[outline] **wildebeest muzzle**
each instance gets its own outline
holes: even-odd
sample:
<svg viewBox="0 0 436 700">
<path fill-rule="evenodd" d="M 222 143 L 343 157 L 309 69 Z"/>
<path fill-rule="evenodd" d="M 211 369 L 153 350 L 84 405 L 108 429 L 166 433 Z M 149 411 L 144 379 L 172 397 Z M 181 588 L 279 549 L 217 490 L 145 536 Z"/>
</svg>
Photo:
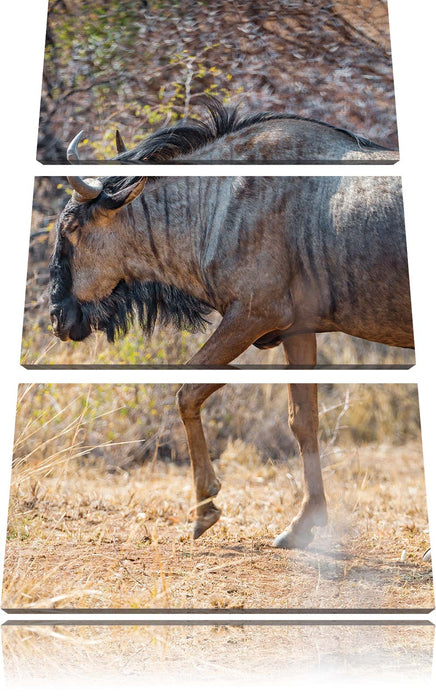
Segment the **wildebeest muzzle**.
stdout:
<svg viewBox="0 0 436 700">
<path fill-rule="evenodd" d="M 60 303 L 51 305 L 50 310 L 50 318 L 54 335 L 64 341 L 68 340 L 79 341 L 83 340 L 91 334 L 92 329 L 90 323 L 84 317 L 79 304 L 74 298 L 70 297 Z"/>
</svg>

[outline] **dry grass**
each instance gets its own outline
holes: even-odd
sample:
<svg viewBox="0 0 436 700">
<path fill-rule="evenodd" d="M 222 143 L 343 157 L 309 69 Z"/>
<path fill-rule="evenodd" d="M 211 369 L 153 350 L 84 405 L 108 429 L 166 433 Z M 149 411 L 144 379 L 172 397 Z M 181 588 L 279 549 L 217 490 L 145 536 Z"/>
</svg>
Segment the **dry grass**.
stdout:
<svg viewBox="0 0 436 700">
<path fill-rule="evenodd" d="M 148 684 L 199 683 L 224 682 L 228 683 L 243 682 L 270 685 L 280 681 L 289 684 L 304 680 L 309 682 L 346 680 L 378 682 L 430 680 L 434 631 L 433 626 L 407 625 L 342 625 L 338 624 L 242 625 L 105 625 L 94 625 L 47 625 L 3 626 L 2 631 L 5 678 L 8 683 L 34 683 L 43 680 L 80 683 L 92 681 L 102 684 Z"/>
<path fill-rule="evenodd" d="M 77 467 L 101 457 L 108 469 L 129 468 L 160 458 L 185 465 L 189 460 L 184 431 L 177 411 L 175 397 L 177 386 L 164 384 L 152 385 L 137 384 L 47 385 L 21 385 L 19 393 L 14 456 L 16 469 L 24 460 L 31 472 L 75 457 Z M 320 438 L 325 460 L 333 447 L 386 442 L 401 445 L 420 438 L 420 425 L 416 385 L 396 384 L 328 385 L 319 386 Z M 255 447 L 261 458 L 285 461 L 298 451 L 289 429 L 287 417 L 287 386 L 282 384 L 230 384 L 214 393 L 205 403 L 202 413 L 212 457 L 219 458 L 229 439 L 242 441 Z"/>
<path fill-rule="evenodd" d="M 433 607 L 431 565 L 421 561 L 428 542 L 425 488 L 420 441 L 409 438 L 406 444 L 357 445 L 349 438 L 324 441 L 324 473 L 331 519 L 306 552 L 274 550 L 270 541 L 290 522 L 301 501 L 302 483 L 298 457 L 285 461 L 268 459 L 250 442 L 229 439 L 230 428 L 217 428 L 226 433 L 227 446 L 215 464 L 224 486 L 216 501 L 223 509 L 223 518 L 195 544 L 190 538 L 193 497 L 188 464 L 162 460 L 156 447 L 141 467 L 120 469 L 113 454 L 108 469 L 107 448 L 87 442 L 103 420 L 106 439 L 116 456 L 121 435 L 127 437 L 122 420 L 114 434 L 123 407 L 107 412 L 102 398 L 112 389 L 102 384 L 97 404 L 91 404 L 91 393 L 82 397 L 82 410 L 70 400 L 74 387 L 23 388 L 17 428 L 17 454 L 12 480 L 2 607 L 10 609 L 71 608 L 154 609 L 364 609 L 423 609 Z M 40 399 L 54 410 L 50 418 L 37 407 Z M 160 411 L 148 403 L 148 408 L 158 424 Z M 321 406 L 329 394 L 321 391 Z M 120 400 L 121 387 L 112 388 Z M 239 389 L 247 397 L 252 388 Z M 100 418 L 94 413 L 100 407 Z"/>
</svg>

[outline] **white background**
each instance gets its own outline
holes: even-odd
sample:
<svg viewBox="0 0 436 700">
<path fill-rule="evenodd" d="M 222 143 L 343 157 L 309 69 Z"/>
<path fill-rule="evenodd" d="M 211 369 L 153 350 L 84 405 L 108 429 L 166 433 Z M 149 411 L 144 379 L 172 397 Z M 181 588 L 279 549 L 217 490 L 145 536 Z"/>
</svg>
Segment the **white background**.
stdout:
<svg viewBox="0 0 436 700">
<path fill-rule="evenodd" d="M 64 166 L 42 166 L 35 161 L 46 16 L 46 0 L 3 0 L 1 14 L 1 132 L 0 147 L 2 250 L 0 254 L 1 312 L 1 369 L 2 375 L 0 405 L 0 567 L 3 561 L 17 386 L 19 382 L 146 382 L 217 381 L 217 375 L 210 371 L 180 370 L 106 371 L 29 371 L 20 367 L 19 361 L 34 175 L 64 174 Z M 432 542 L 436 548 L 435 395 L 435 358 L 436 254 L 435 237 L 436 182 L 434 162 L 435 140 L 435 5 L 433 0 L 390 0 L 390 18 L 401 162 L 394 166 L 326 166 L 321 169 L 321 174 L 394 174 L 402 176 L 404 195 L 416 347 L 416 367 L 408 371 L 293 371 L 292 380 L 327 382 L 417 382 L 419 387 L 424 455 Z M 319 168 L 308 166 L 224 166 L 213 166 L 213 174 L 320 174 Z M 219 380 L 228 379 L 234 382 L 286 382 L 290 372 L 266 370 L 220 371 Z M 350 687 L 306 686 L 303 693 L 324 692 L 337 698 L 349 693 Z M 405 697 L 418 690 L 403 684 L 394 688 L 383 688 L 375 684 L 370 693 L 395 692 L 396 697 Z M 71 688 L 40 688 L 32 689 L 32 695 L 54 697 L 60 692 L 69 696 L 74 692 Z M 209 166 L 178 166 L 177 174 L 210 174 Z M 80 167 L 80 174 L 106 174 L 107 166 Z M 352 692 L 365 697 L 369 689 L 363 683 Z M 275 693 L 300 692 L 297 686 L 287 689 L 276 686 Z M 250 694 L 258 697 L 266 689 L 252 688 Z M 131 172 L 145 174 L 146 168 L 137 165 Z M 159 166 L 159 174 L 169 173 L 171 166 Z M 215 686 L 206 692 L 214 697 L 220 690 Z M 154 692 L 161 694 L 175 690 L 154 688 Z M 116 689 L 104 691 L 115 696 Z M 436 620 L 434 612 L 427 619 Z"/>
</svg>

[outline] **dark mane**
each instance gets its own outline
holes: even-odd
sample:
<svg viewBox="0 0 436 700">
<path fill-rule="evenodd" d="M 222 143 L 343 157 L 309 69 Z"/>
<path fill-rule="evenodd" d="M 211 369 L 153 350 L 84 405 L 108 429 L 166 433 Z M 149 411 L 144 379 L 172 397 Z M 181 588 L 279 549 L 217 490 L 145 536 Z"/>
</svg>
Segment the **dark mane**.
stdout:
<svg viewBox="0 0 436 700">
<path fill-rule="evenodd" d="M 93 329 L 105 331 L 109 342 L 113 342 L 118 337 L 124 336 L 136 320 L 148 338 L 152 333 L 157 321 L 162 325 L 173 324 L 176 328 L 193 332 L 204 330 L 208 322 L 203 318 L 213 310 L 205 303 L 184 292 L 166 284 L 153 282 L 135 282 L 128 284 L 122 280 L 109 296 L 99 301 L 81 303 L 80 308 L 83 315 L 84 322 L 89 324 Z"/>
<path fill-rule="evenodd" d="M 214 98 L 209 98 L 205 105 L 209 113 L 204 121 L 192 118 L 179 121 L 173 126 L 161 128 L 143 141 L 137 146 L 123 153 L 119 154 L 113 159 L 122 162 L 145 161 L 152 163 L 159 163 L 174 160 L 181 156 L 194 152 L 212 142 L 228 134 L 234 133 L 255 124 L 276 120 L 290 119 L 314 123 L 327 127 L 348 136 L 356 142 L 359 147 L 365 147 L 383 150 L 389 150 L 365 138 L 357 135 L 347 129 L 335 126 L 319 120 L 288 113 L 261 112 L 248 116 L 240 116 L 238 107 L 227 107 Z"/>
</svg>

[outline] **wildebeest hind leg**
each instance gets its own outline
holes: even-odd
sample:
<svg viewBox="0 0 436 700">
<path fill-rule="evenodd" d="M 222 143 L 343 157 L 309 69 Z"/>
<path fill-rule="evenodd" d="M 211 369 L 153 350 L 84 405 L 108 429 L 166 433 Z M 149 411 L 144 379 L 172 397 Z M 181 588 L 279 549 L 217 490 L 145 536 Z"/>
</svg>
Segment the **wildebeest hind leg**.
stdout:
<svg viewBox="0 0 436 700">
<path fill-rule="evenodd" d="M 327 511 L 320 462 L 318 439 L 318 409 L 317 384 L 290 384 L 289 389 L 289 424 L 297 440 L 303 464 L 304 484 L 304 494 L 303 501 L 300 511 L 290 524 L 289 528 L 276 538 L 274 545 L 283 548 L 306 548 L 313 538 L 313 526 L 325 526 L 327 522 Z M 314 334 L 308 334 L 289 338 L 283 341 L 286 356 L 289 364 L 301 365 L 316 364 L 316 338 Z"/>
</svg>

